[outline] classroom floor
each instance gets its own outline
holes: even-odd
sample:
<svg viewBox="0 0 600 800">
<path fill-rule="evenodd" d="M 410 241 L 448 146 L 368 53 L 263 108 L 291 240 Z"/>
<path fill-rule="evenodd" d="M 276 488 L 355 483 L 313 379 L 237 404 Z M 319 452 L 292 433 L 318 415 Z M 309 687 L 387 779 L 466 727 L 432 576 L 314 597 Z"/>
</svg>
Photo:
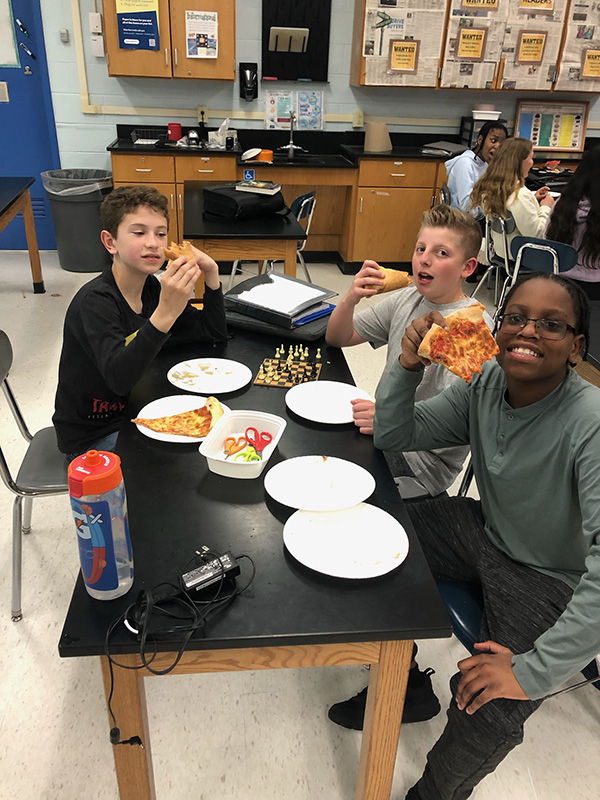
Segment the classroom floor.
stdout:
<svg viewBox="0 0 600 800">
<path fill-rule="evenodd" d="M 327 719 L 327 707 L 363 689 L 369 674 L 361 667 L 333 667 L 195 676 L 145 678 L 158 800 L 347 800 L 354 796 L 361 734 L 339 728 Z M 0 799 L 55 800 L 113 800 L 118 795 L 98 659 L 59 659 L 57 645 L 78 569 L 76 538 L 67 496 L 35 501 L 32 533 L 24 539 L 23 620 L 16 624 L 10 621 L 10 543 L 12 495 L 0 486 L 0 518 L 4 543 L 0 556 L 0 676 Z M 547 702 L 526 726 L 526 739 L 472 795 L 477 800 L 595 800 L 600 796 L 600 769 L 597 756 L 600 737 L 600 691 L 587 687 Z M 0 326 L 11 337 L 15 360 L 10 382 L 33 432 L 51 421 L 64 313 L 75 291 L 93 275 L 62 271 L 55 252 L 41 253 L 47 294 L 33 295 L 26 252 L 0 252 Z M 444 726 L 444 712 L 432 721 L 402 727 L 392 799 L 401 800 L 422 772 L 426 754 Z M 448 678 L 466 652 L 455 639 L 419 642 L 419 664 L 437 670 L 432 680 L 443 706 L 448 703 Z M 385 355 L 365 345 L 345 351 L 358 385 L 373 392 Z M 17 468 L 25 448 L 2 397 L 0 401 L 0 440 L 11 469 Z M 344 292 L 352 280 L 331 264 L 309 265 L 313 282 Z"/>
</svg>

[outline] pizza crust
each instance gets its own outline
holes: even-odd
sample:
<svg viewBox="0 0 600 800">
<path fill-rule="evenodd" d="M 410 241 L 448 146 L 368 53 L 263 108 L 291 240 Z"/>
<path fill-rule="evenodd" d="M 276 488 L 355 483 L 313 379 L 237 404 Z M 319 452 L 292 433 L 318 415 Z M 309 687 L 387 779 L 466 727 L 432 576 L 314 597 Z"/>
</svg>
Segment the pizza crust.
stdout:
<svg viewBox="0 0 600 800">
<path fill-rule="evenodd" d="M 165 258 L 171 261 L 173 261 L 182 256 L 184 256 L 189 260 L 193 260 L 195 256 L 190 242 L 185 240 L 181 244 L 171 241 L 170 248 L 163 248 Z"/>
<path fill-rule="evenodd" d="M 378 268 L 383 274 L 383 285 L 377 285 L 373 284 L 364 286 L 367 289 L 375 289 L 379 293 L 389 292 L 407 287 L 413 283 L 412 279 L 407 272 L 381 267 Z"/>
</svg>

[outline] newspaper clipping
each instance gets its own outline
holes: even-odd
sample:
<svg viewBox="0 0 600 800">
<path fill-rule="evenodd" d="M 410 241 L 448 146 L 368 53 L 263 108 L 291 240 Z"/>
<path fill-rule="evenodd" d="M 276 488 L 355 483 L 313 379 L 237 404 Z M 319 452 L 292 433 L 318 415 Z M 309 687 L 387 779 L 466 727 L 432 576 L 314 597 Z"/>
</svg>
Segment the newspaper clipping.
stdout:
<svg viewBox="0 0 600 800">
<path fill-rule="evenodd" d="M 571 7 L 568 23 L 566 39 L 556 88 L 563 91 L 592 92 L 600 92 L 600 3 L 587 0 L 578 0 Z"/>
</svg>

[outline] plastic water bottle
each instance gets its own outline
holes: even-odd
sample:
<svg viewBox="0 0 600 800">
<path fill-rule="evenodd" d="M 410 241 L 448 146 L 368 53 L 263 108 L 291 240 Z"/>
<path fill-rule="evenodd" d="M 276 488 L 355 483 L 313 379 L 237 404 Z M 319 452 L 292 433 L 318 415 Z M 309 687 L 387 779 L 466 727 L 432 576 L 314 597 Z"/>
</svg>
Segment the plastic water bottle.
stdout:
<svg viewBox="0 0 600 800">
<path fill-rule="evenodd" d="M 126 497 L 119 456 L 110 452 L 91 450 L 71 461 L 68 470 L 68 479 L 71 502 L 77 532 L 82 575 L 89 594 L 96 599 L 109 600 L 119 597 L 129 590 L 133 581 L 133 559 L 128 525 Z"/>
</svg>

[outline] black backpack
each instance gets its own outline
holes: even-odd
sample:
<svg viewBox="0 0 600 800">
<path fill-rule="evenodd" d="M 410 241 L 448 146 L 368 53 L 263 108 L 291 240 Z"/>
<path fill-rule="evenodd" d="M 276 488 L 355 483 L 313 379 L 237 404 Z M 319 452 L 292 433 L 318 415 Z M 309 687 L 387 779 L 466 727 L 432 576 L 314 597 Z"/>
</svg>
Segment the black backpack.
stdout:
<svg viewBox="0 0 600 800">
<path fill-rule="evenodd" d="M 234 185 L 208 186 L 203 189 L 204 211 L 204 217 L 215 220 L 244 220 L 268 216 L 273 214 L 286 215 L 290 213 L 290 209 L 286 205 L 281 190 L 273 195 L 237 191 Z"/>
</svg>

